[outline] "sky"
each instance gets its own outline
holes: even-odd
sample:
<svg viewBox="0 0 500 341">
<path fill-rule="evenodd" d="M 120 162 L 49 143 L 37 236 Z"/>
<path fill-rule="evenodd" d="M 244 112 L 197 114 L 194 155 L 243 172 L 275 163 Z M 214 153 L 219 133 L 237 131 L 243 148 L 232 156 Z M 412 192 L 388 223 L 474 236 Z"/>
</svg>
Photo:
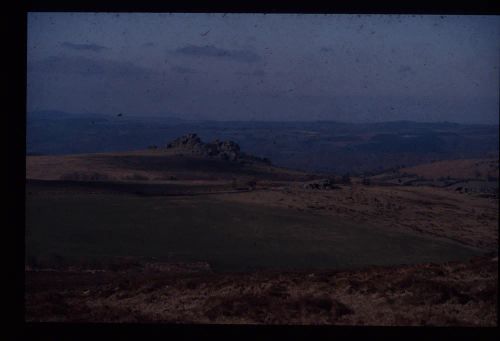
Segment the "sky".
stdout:
<svg viewBox="0 0 500 341">
<path fill-rule="evenodd" d="M 74 113 L 95 113 L 152 116 L 168 116 L 198 120 L 330 120 L 352 122 L 371 122 L 405 120 L 434 122 L 445 121 L 464 123 L 499 123 L 500 16 L 286 14 L 158 13 L 29 13 L 27 49 L 27 111 L 56 110 Z"/>
</svg>

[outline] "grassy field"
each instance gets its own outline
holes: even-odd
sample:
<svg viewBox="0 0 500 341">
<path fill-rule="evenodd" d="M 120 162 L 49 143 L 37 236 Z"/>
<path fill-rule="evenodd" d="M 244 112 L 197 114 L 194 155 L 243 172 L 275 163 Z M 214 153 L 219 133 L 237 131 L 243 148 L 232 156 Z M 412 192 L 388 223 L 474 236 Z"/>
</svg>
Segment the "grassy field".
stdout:
<svg viewBox="0 0 500 341">
<path fill-rule="evenodd" d="M 476 250 L 449 241 L 407 233 L 391 231 L 382 227 L 356 224 L 350 221 L 283 208 L 219 200 L 212 196 L 180 197 L 143 197 L 130 194 L 52 193 L 43 191 L 31 193 L 28 189 L 26 199 L 26 255 L 28 264 L 66 264 L 80 260 L 106 262 L 117 257 L 153 257 L 162 261 L 207 261 L 215 271 L 243 271 L 259 269 L 344 269 L 369 265 L 392 265 L 467 259 L 480 253 Z"/>
</svg>

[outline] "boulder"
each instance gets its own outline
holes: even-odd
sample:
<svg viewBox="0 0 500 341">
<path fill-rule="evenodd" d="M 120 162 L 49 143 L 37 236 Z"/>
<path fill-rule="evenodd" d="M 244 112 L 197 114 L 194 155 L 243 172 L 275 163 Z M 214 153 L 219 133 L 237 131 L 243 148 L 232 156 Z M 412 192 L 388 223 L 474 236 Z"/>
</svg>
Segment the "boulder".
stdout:
<svg viewBox="0 0 500 341">
<path fill-rule="evenodd" d="M 166 148 L 195 148 L 200 146 L 203 145 L 203 144 L 200 138 L 195 133 L 191 133 L 186 135 L 185 135 L 176 139 L 168 144 Z"/>
</svg>

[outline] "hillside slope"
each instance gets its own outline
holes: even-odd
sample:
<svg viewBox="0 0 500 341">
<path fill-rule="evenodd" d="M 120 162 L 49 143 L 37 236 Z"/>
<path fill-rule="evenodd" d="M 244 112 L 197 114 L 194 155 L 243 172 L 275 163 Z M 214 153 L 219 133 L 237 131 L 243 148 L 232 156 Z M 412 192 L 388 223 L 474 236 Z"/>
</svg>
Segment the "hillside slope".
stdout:
<svg viewBox="0 0 500 341">
<path fill-rule="evenodd" d="M 450 178 L 464 180 L 472 179 L 477 180 L 484 180 L 493 179 L 498 180 L 499 170 L 499 163 L 498 159 L 463 159 L 459 160 L 453 160 L 439 161 L 427 164 L 418 165 L 413 167 L 404 168 L 400 169 L 400 173 L 404 173 L 413 174 L 428 179 Z"/>
<path fill-rule="evenodd" d="M 124 181 L 131 180 L 154 180 L 158 181 L 171 180 L 231 180 L 235 178 L 241 178 L 267 180 L 304 180 L 310 178 L 306 173 L 284 169 L 271 165 L 268 160 L 260 158 L 241 152 L 239 146 L 231 141 L 222 142 L 217 140 L 212 143 L 203 143 L 196 134 L 189 134 L 171 142 L 166 148 L 162 148 L 113 153 L 80 154 L 74 155 L 27 156 L 26 163 L 26 178 L 42 180 Z"/>
</svg>

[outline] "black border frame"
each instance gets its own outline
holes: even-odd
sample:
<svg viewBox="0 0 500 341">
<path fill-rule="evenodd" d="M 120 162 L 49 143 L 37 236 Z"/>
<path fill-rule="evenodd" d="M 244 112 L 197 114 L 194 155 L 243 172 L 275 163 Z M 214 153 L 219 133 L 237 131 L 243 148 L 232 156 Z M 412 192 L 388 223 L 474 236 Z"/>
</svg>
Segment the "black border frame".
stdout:
<svg viewBox="0 0 500 341">
<path fill-rule="evenodd" d="M 8 203 L 8 214 L 7 223 L 4 227 L 8 233 L 4 240 L 9 246 L 5 259 L 9 260 L 7 272 L 12 287 L 7 290 L 9 319 L 6 324 L 13 329 L 14 339 L 47 339 L 51 340 L 68 339 L 88 339 L 93 337 L 133 339 L 148 339 L 156 337 L 171 337 L 175 339 L 197 339 L 209 337 L 218 337 L 236 339 L 275 339 L 333 337 L 345 338 L 354 337 L 370 338 L 377 336 L 400 339 L 408 336 L 446 338 L 463 337 L 482 340 L 493 339 L 498 335 L 498 305 L 497 310 L 497 327 L 490 328 L 448 327 L 350 327 L 334 326 L 204 325 L 81 323 L 27 323 L 24 319 L 24 238 L 25 210 L 26 94 L 26 56 L 27 12 L 144 12 L 225 13 L 254 13 L 343 14 L 406 14 L 419 15 L 423 14 L 456 15 L 500 15 L 500 3 L 496 1 L 459 1 L 449 2 L 438 0 L 430 2 L 416 1 L 348 1 L 331 2 L 314 0 L 302 1 L 271 0 L 265 1 L 230 1 L 224 0 L 200 1 L 102 0 L 26 0 L 7 12 L 8 44 L 7 67 L 8 108 L 5 112 L 7 133 L 8 194 L 4 197 Z"/>
</svg>

